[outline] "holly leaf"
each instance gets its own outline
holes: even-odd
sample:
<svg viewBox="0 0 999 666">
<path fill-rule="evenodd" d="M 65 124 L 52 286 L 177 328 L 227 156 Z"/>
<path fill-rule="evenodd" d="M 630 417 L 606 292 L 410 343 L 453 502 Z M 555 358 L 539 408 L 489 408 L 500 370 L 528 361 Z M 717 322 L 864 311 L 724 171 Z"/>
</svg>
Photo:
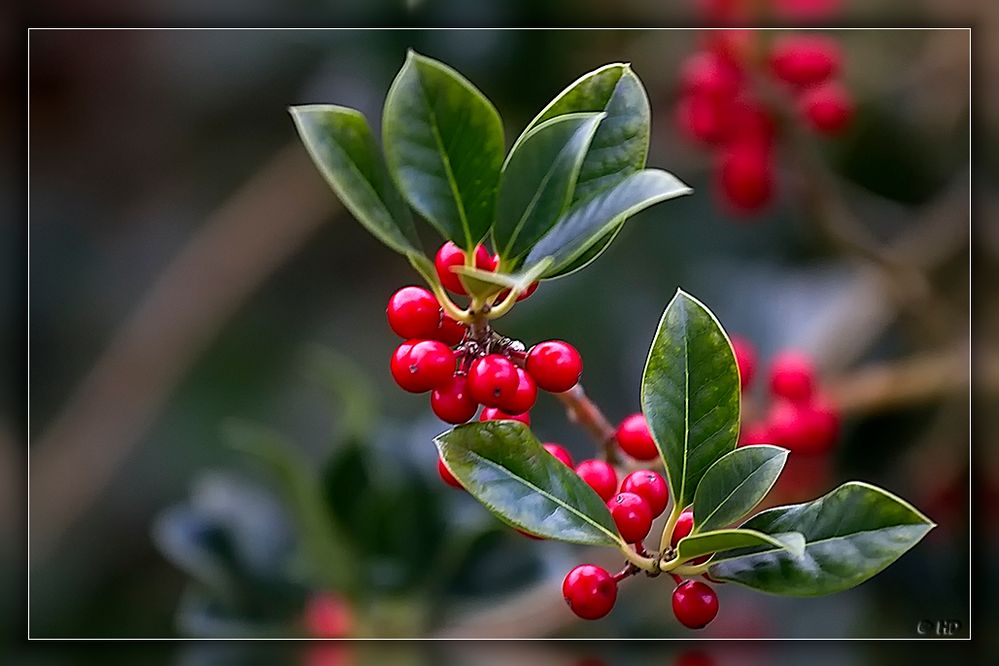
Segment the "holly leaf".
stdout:
<svg viewBox="0 0 999 666">
<path fill-rule="evenodd" d="M 924 515 L 908 503 L 884 490 L 862 482 L 850 482 L 811 502 L 774 508 L 760 512 L 741 527 L 773 535 L 789 531 L 801 532 L 806 541 L 803 555 L 796 558 L 781 550 L 772 548 L 728 553 L 709 568 L 710 575 L 717 579 L 738 583 L 768 593 L 795 596 L 817 596 L 846 590 L 867 580 L 888 566 L 922 539 L 935 525 Z"/>
<path fill-rule="evenodd" d="M 784 448 L 768 445 L 754 445 L 741 447 L 721 457 L 706 470 L 695 491 L 693 503 L 693 514 L 695 518 L 694 532 L 713 530 L 733 524 L 746 515 L 767 495 L 781 473 L 789 452 Z"/>
<path fill-rule="evenodd" d="M 439 452 L 449 470 L 475 498 L 502 521 L 517 528 L 545 538 L 572 543 L 619 547 L 624 545 L 604 501 L 574 472 L 547 452 L 524 424 L 509 419 L 461 425 L 434 438 Z"/>
<path fill-rule="evenodd" d="M 405 63 L 388 91 L 383 114 L 383 142 L 388 168 L 407 202 L 424 217 L 446 238 L 470 252 L 486 234 L 492 224 L 496 195 L 504 153 L 503 129 L 499 114 L 489 100 L 467 80 L 450 67 L 409 50 Z"/>
<path fill-rule="evenodd" d="M 358 110 L 334 105 L 291 106 L 289 110 L 302 140 L 315 165 L 345 206 L 364 227 L 387 246 L 400 253 L 419 252 L 419 241 L 411 214 L 389 175 L 384 161 L 364 116 Z"/>
<path fill-rule="evenodd" d="M 609 244 L 620 225 L 629 217 L 659 202 L 687 194 L 693 191 L 669 172 L 656 169 L 646 169 L 632 174 L 616 185 L 567 211 L 531 249 L 524 262 L 524 267 L 529 267 L 547 256 L 553 257 L 553 264 L 543 276 L 547 279 L 561 276 L 580 268 L 594 259 L 599 253 L 587 255 L 589 249 L 607 239 L 604 248 Z"/>
<path fill-rule="evenodd" d="M 803 552 L 805 544 L 804 538 L 800 533 L 794 532 L 772 535 L 752 530 L 736 528 L 707 531 L 682 538 L 677 544 L 678 556 L 683 559 L 694 558 L 712 553 L 716 554 L 734 549 L 760 546 L 785 551 L 792 557 L 800 557 Z"/>
<path fill-rule="evenodd" d="M 682 508 L 690 505 L 699 482 L 711 465 L 736 447 L 740 415 L 740 391 L 738 371 L 730 342 L 714 315 L 698 300 L 679 289 L 665 309 L 649 353 L 642 380 L 641 405 L 664 463 L 672 496 L 676 505 Z"/>
<path fill-rule="evenodd" d="M 569 205 L 584 156 L 604 115 L 600 113 L 579 113 L 559 116 L 542 123 L 527 133 L 522 142 L 512 151 L 501 178 L 493 234 L 494 244 L 505 263 L 514 261 L 528 251 L 556 222 Z"/>
<path fill-rule="evenodd" d="M 563 115 L 590 112 L 603 112 L 606 116 L 597 129 L 581 166 L 572 201 L 574 204 L 587 200 L 600 191 L 611 187 L 645 166 L 650 136 L 650 111 L 648 98 L 641 82 L 627 63 L 612 63 L 585 74 L 557 95 L 530 123 L 515 143 L 511 156 L 534 128 L 545 122 Z"/>
</svg>

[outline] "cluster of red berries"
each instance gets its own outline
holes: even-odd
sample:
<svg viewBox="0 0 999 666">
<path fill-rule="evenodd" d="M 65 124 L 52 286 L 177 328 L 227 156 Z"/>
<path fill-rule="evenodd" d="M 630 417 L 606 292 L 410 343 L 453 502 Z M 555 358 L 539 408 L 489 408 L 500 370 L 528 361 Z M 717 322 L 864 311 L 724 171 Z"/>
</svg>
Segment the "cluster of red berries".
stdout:
<svg viewBox="0 0 999 666">
<path fill-rule="evenodd" d="M 390 364 L 391 374 L 398 385 L 406 391 L 417 393 L 431 392 L 431 408 L 438 417 L 451 424 L 465 423 L 474 416 L 480 404 L 484 407 L 479 420 L 514 419 L 530 424 L 529 410 L 534 406 L 539 388 L 554 393 L 567 391 L 577 384 L 582 371 L 582 360 L 576 349 L 566 342 L 555 340 L 538 343 L 526 352 L 520 343 L 500 336 L 487 329 L 477 336 L 464 324 L 448 316 L 432 293 L 422 287 L 408 286 L 396 291 L 389 300 L 386 311 L 388 322 L 393 331 L 405 340 L 393 353 Z M 435 264 L 442 286 L 455 293 L 464 294 L 465 290 L 451 266 L 465 264 L 465 253 L 449 241 L 437 252 Z M 480 244 L 475 253 L 476 266 L 485 270 L 494 270 L 497 262 Z M 526 298 L 536 289 L 536 283 L 517 298 Z"/>
<path fill-rule="evenodd" d="M 779 35 L 768 48 L 765 58 L 757 58 L 763 35 L 749 30 L 722 30 L 709 33 L 705 46 L 684 61 L 681 73 L 681 95 L 677 109 L 677 118 L 683 132 L 698 142 L 712 146 L 716 151 L 715 179 L 720 198 L 736 213 L 750 213 L 759 210 L 771 200 L 774 190 L 774 166 L 775 112 L 763 100 L 754 79 L 754 71 L 760 69 L 792 92 L 797 113 L 810 128 L 831 136 L 844 130 L 853 114 L 853 104 L 848 92 L 836 79 L 842 59 L 838 44 L 830 38 L 815 34 L 788 33 Z M 764 59 L 767 67 L 757 67 L 757 61 Z"/>
<path fill-rule="evenodd" d="M 840 417 L 837 409 L 818 389 L 814 365 L 808 355 L 792 350 L 784 350 L 771 360 L 768 385 L 771 402 L 762 419 L 744 424 L 740 438 L 740 445 L 757 444 L 778 444 L 794 452 L 806 454 L 819 454 L 828 452 L 835 444 L 839 430 Z M 733 337 L 732 342 L 740 372 L 743 391 L 747 390 L 753 378 L 756 364 L 756 353 L 752 345 L 743 338 Z"/>
</svg>

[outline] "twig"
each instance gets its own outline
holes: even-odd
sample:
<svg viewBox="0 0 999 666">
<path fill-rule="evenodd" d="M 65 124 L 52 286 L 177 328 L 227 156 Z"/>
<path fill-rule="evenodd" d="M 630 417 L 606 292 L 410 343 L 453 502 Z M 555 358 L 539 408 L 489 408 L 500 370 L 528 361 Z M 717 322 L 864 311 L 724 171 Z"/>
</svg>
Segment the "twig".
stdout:
<svg viewBox="0 0 999 666">
<path fill-rule="evenodd" d="M 614 465 L 620 464 L 616 443 L 616 430 L 596 404 L 588 398 L 581 384 L 578 384 L 571 389 L 563 393 L 555 394 L 565 407 L 569 420 L 580 425 L 589 432 L 601 448 L 604 457 L 607 462 Z"/>
<path fill-rule="evenodd" d="M 260 283 L 305 242 L 335 210 L 335 199 L 317 178 L 298 144 L 286 147 L 212 215 L 166 269 L 71 396 L 68 403 L 36 441 L 31 454 L 31 558 L 38 562 L 51 553 L 68 527 L 88 509 L 158 413 L 175 385 L 229 317 Z"/>
</svg>

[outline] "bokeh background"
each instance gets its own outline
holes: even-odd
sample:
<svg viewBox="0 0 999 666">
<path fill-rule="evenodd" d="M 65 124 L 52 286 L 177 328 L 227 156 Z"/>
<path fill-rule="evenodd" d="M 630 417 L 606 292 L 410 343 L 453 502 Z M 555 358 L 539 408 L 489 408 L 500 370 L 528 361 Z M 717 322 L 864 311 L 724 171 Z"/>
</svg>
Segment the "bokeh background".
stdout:
<svg viewBox="0 0 999 666">
<path fill-rule="evenodd" d="M 966 635 L 968 619 L 969 36 L 967 30 L 835 31 L 846 57 L 842 77 L 858 104 L 851 128 L 837 139 L 808 139 L 849 218 L 828 220 L 801 195 L 802 175 L 792 148 L 779 148 L 776 199 L 757 216 L 734 216 L 717 200 L 711 153 L 680 136 L 675 120 L 679 64 L 703 42 L 698 30 L 498 31 L 494 30 L 178 30 L 170 31 L 33 31 L 30 37 L 30 419 L 5 409 L 5 431 L 31 433 L 31 635 L 36 636 L 302 635 L 306 607 L 324 608 L 328 624 L 356 635 L 687 637 L 668 612 L 668 584 L 638 578 L 625 584 L 615 613 L 598 623 L 579 623 L 564 607 L 559 591 L 562 574 L 578 561 L 606 555 L 527 539 L 503 528 L 472 500 L 438 482 L 432 436 L 443 429 L 421 397 L 400 393 L 386 369 L 395 338 L 384 322 L 384 303 L 399 285 L 419 283 L 416 273 L 351 220 L 310 163 L 285 110 L 290 103 L 333 102 L 358 107 L 377 126 L 384 94 L 410 47 L 455 66 L 489 96 L 503 116 L 509 142 L 546 102 L 580 74 L 610 61 L 629 61 L 647 86 L 654 114 L 649 165 L 670 170 L 695 188 L 695 195 L 655 207 L 631 220 L 607 253 L 585 271 L 543 287 L 502 321 L 503 332 L 527 341 L 564 337 L 584 354 L 586 390 L 614 421 L 635 410 L 646 351 L 662 309 L 678 285 L 710 304 L 728 330 L 754 342 L 762 376 L 769 356 L 787 347 L 807 351 L 819 364 L 823 389 L 839 403 L 844 425 L 832 452 L 800 464 L 782 494 L 815 496 L 848 479 L 867 479 L 910 499 L 940 526 L 891 568 L 855 590 L 814 600 L 782 599 L 723 585 L 719 618 L 698 637 L 911 637 L 919 620 L 956 620 Z M 584 458 L 593 446 L 549 397 L 534 412 L 535 432 Z M 999 238 L 986 230 L 977 246 L 988 262 L 998 254 Z M 342 663 L 365 655 L 313 652 L 315 663 Z M 991 498 L 999 476 L 993 459 L 984 468 Z M 12 594 L 2 609 L 12 621 L 20 611 Z M 504 3 L 481 3 L 503 21 Z M 994 132 L 978 150 L 995 155 Z M 711 664 L 695 652 L 676 659 Z M 331 507 L 331 524 L 314 507 Z M 748 400 L 766 401 L 759 385 Z"/>
</svg>

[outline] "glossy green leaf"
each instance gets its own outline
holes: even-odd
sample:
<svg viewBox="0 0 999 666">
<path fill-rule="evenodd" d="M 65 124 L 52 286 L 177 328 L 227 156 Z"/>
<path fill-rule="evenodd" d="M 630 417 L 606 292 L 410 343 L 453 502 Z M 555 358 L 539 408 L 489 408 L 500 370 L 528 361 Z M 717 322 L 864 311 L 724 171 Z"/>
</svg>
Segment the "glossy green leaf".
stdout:
<svg viewBox="0 0 999 666">
<path fill-rule="evenodd" d="M 767 495 L 779 476 L 787 459 L 788 450 L 770 445 L 753 445 L 739 448 L 723 456 L 707 469 L 696 488 L 693 503 L 693 514 L 695 518 L 694 532 L 714 530 L 733 524 L 745 516 Z"/>
<path fill-rule="evenodd" d="M 440 454 L 452 473 L 467 490 L 490 511 L 510 525 L 545 538 L 574 543 L 617 547 L 623 545 L 613 520 L 603 500 L 574 472 L 545 451 L 526 426 L 516 421 L 504 420 L 466 424 L 441 434 L 435 440 Z"/>
<path fill-rule="evenodd" d="M 627 218 L 656 203 L 690 193 L 690 189 L 674 176 L 664 171 L 655 169 L 646 169 L 629 176 L 615 186 L 598 194 L 591 199 L 568 210 L 555 224 L 531 249 L 523 264 L 528 268 L 547 256 L 553 257 L 553 264 L 545 274 L 546 278 L 556 277 L 579 267 L 575 262 L 593 246 L 610 234 Z"/>
<path fill-rule="evenodd" d="M 719 554 L 730 550 L 751 547 L 763 547 L 785 551 L 791 557 L 800 557 L 804 551 L 805 539 L 800 533 L 794 532 L 772 535 L 752 530 L 735 528 L 707 531 L 685 537 L 676 544 L 679 557 L 683 559 L 694 558 L 711 553 Z"/>
<path fill-rule="evenodd" d="M 780 550 L 770 549 L 731 552 L 710 567 L 709 572 L 714 578 L 734 582 L 769 593 L 797 596 L 817 596 L 841 591 L 858 585 L 884 569 L 917 543 L 936 525 L 905 501 L 883 490 L 862 482 L 849 482 L 818 499 L 807 503 L 773 508 L 759 513 L 744 524 L 743 528 L 773 534 L 790 531 L 800 531 L 806 539 L 805 553 L 797 559 Z"/>
<path fill-rule="evenodd" d="M 526 135 L 523 141 L 512 153 L 504 168 L 499 190 L 493 234 L 494 244 L 506 265 L 520 257 L 555 224 L 569 205 L 584 156 L 605 113 L 580 113 L 559 116 L 537 126 Z"/>
<path fill-rule="evenodd" d="M 374 235 L 389 247 L 400 253 L 419 252 L 419 241 L 410 212 L 388 174 L 384 161 L 364 116 L 358 110 L 332 105 L 307 105 L 291 107 L 290 111 L 305 147 L 318 169 L 350 212 Z"/>
<path fill-rule="evenodd" d="M 492 224 L 496 195 L 504 153 L 503 130 L 499 114 L 487 98 L 460 74 L 443 64 L 410 51 L 406 61 L 387 93 L 383 117 L 383 144 L 389 170 L 409 204 L 432 224 L 445 237 L 470 251 L 485 235 Z"/>
<path fill-rule="evenodd" d="M 740 409 L 740 389 L 738 372 L 731 344 L 716 318 L 703 304 L 679 289 L 664 311 L 651 347 L 644 371 L 641 392 L 642 408 L 665 465 L 672 497 L 677 506 L 686 507 L 693 501 L 695 490 L 706 470 L 725 454 L 735 449 L 739 429 Z"/>
<path fill-rule="evenodd" d="M 649 103 L 643 85 L 627 63 L 611 63 L 588 73 L 571 84 L 551 101 L 528 126 L 514 145 L 515 150 L 529 133 L 542 123 L 561 115 L 584 112 L 605 112 L 606 116 L 594 136 L 582 165 L 573 196 L 573 203 L 579 203 L 616 184 L 645 167 L 650 135 L 650 112 Z"/>
</svg>

